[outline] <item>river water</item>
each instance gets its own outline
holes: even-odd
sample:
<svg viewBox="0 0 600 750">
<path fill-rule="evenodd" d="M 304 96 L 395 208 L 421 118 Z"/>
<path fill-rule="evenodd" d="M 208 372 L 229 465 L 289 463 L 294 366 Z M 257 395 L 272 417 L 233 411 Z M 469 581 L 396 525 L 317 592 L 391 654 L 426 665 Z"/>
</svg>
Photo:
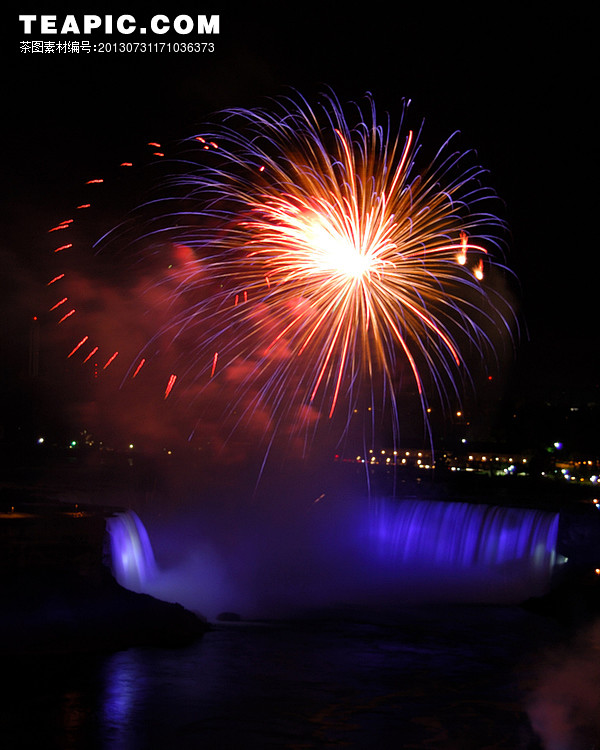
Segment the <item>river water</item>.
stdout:
<svg viewBox="0 0 600 750">
<path fill-rule="evenodd" d="M 171 748 L 431 748 L 439 750 L 589 750 L 597 745 L 593 726 L 597 719 L 597 671 L 567 681 L 576 658 L 556 622 L 513 606 L 443 604 L 381 609 L 340 608 L 289 621 L 219 623 L 197 643 L 182 649 L 132 649 L 99 657 L 26 661 L 4 667 L 4 682 L 9 691 L 1 706 L 2 748 L 137 750 Z M 588 643 L 589 653 L 598 657 L 598 642 Z M 586 710 L 584 694 L 591 694 Z"/>
<path fill-rule="evenodd" d="M 149 530 L 160 575 L 145 588 L 158 597 L 177 601 L 209 617 L 214 627 L 200 641 L 184 649 L 131 649 L 106 655 L 23 659 L 1 665 L 5 696 L 0 703 L 0 749 L 37 748 L 45 750 L 147 750 L 309 748 L 472 750 L 597 750 L 600 746 L 600 626 L 592 623 L 573 631 L 516 603 L 535 593 L 555 556 L 538 539 L 554 539 L 552 515 L 520 513 L 515 523 L 511 511 L 465 508 L 460 519 L 448 518 L 437 505 L 406 505 L 407 512 L 373 525 L 363 514 L 364 503 L 340 502 L 321 491 L 305 492 L 294 506 L 290 481 L 265 513 L 246 503 L 228 504 L 173 491 L 167 501 L 116 502 L 104 491 L 99 499 L 137 510 Z M 445 547 L 450 555 L 429 569 L 420 554 L 435 537 L 434 554 Z M 526 529 L 532 564 L 511 559 L 524 543 L 513 530 Z M 416 556 L 398 548 L 397 540 L 413 536 L 419 542 Z M 240 621 L 224 622 L 217 617 L 224 609 L 241 613 Z M 413 534 L 415 514 L 429 507 L 428 518 L 417 523 L 420 536 Z M 485 577 L 472 576 L 488 557 Z M 386 537 L 389 528 L 402 528 L 399 536 Z M 499 540 L 497 545 L 481 545 L 483 539 Z"/>
</svg>

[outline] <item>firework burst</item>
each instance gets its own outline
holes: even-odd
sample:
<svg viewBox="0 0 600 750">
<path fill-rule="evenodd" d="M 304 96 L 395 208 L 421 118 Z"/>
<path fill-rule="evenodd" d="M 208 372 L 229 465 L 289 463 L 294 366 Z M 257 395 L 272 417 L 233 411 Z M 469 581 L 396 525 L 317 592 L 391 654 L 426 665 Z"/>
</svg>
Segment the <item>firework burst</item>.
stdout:
<svg viewBox="0 0 600 750">
<path fill-rule="evenodd" d="M 234 425 L 265 419 L 270 435 L 280 430 L 309 432 L 322 417 L 351 414 L 362 392 L 379 395 L 389 406 L 395 431 L 398 427 L 397 393 L 411 381 L 425 413 L 431 389 L 446 400 L 468 380 L 468 358 L 493 355 L 492 337 L 499 325 L 510 333 L 514 321 L 508 303 L 485 286 L 485 274 L 495 267 L 503 224 L 487 209 L 492 192 L 480 186 L 484 171 L 446 142 L 425 167 L 418 167 L 420 133 L 378 122 L 373 101 L 346 109 L 331 95 L 314 108 L 296 95 L 276 102 L 271 110 L 227 110 L 219 128 L 187 140 L 171 176 L 162 183 L 169 195 L 146 203 L 140 213 L 152 212 L 144 230 L 133 237 L 125 224 L 103 239 L 104 245 L 137 247 L 142 255 L 167 246 L 181 248 L 181 260 L 155 283 L 169 299 L 169 318 L 132 364 L 127 377 L 136 377 L 158 343 L 181 353 L 161 395 L 165 399 L 185 390 L 198 398 L 224 388 Z"/>
</svg>

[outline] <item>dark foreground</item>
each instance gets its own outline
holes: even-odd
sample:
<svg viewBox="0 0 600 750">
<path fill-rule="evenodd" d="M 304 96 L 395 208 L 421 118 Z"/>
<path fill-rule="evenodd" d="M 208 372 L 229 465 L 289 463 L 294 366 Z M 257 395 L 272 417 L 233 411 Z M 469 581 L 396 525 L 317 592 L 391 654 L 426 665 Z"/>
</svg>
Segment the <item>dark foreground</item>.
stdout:
<svg viewBox="0 0 600 750">
<path fill-rule="evenodd" d="M 473 605 L 440 605 L 378 610 L 340 609 L 290 621 L 219 623 L 200 640 L 180 649 L 134 648 L 110 654 L 74 657 L 30 657 L 6 663 L 3 677 L 9 691 L 0 708 L 1 745 L 8 748 L 156 750 L 198 748 L 317 748 L 475 750 L 589 750 L 598 746 L 598 695 L 594 688 L 600 671 L 593 663 L 593 630 L 571 636 L 555 621 L 520 608 Z"/>
<path fill-rule="evenodd" d="M 71 580 L 46 582 L 17 577 L 0 585 L 0 600 L 2 604 L 2 615 L 0 619 L 0 654 L 4 659 L 37 654 L 77 654 L 113 651 L 138 646 L 175 647 L 189 644 L 206 632 L 207 624 L 179 605 L 162 602 L 150 596 L 127 591 L 109 577 L 102 585 L 90 586 L 86 581 L 76 582 Z"/>
</svg>

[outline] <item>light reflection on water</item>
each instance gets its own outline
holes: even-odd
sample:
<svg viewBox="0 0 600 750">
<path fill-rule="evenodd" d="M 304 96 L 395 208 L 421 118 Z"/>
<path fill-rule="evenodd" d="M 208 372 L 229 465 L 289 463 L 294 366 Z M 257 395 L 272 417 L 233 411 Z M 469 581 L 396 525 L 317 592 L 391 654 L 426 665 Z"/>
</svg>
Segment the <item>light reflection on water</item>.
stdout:
<svg viewBox="0 0 600 750">
<path fill-rule="evenodd" d="M 204 601 L 197 587 L 221 558 L 235 561 L 233 599 L 244 615 L 250 610 L 240 605 L 255 587 L 263 597 L 277 600 L 277 617 L 286 616 L 280 600 L 301 601 L 305 609 L 333 601 L 352 601 L 354 605 L 311 618 L 221 625 L 191 647 L 178 650 L 134 649 L 94 658 L 34 661 L 5 670 L 5 681 L 12 686 L 11 698 L 0 705 L 0 748 L 133 750 L 257 748 L 346 748 L 473 750 L 591 750 L 589 746 L 539 744 L 527 712 L 537 676 L 540 649 L 563 637 L 554 623 L 515 606 L 442 603 L 391 608 L 381 602 L 398 601 L 398 580 L 406 577 L 406 565 L 393 566 L 390 584 L 381 573 L 379 556 L 364 553 L 365 523 L 357 523 L 345 504 L 343 515 L 321 502 L 308 513 L 288 513 L 281 524 L 248 523 L 249 515 L 236 514 L 236 526 L 226 516 L 225 533 L 214 535 L 232 555 L 225 558 L 212 548 L 187 568 L 195 574 L 191 602 Z M 198 549 L 202 520 L 184 518 L 188 533 L 170 533 L 180 549 Z M 553 560 L 555 520 L 549 517 L 545 536 L 553 542 L 542 556 L 542 574 L 549 575 Z M 212 574 L 218 590 L 229 593 L 225 568 Z M 438 569 L 424 582 L 446 589 Z M 512 560 L 501 559 L 502 575 L 510 562 L 510 582 L 523 577 L 513 575 Z M 420 589 L 424 581 L 415 575 L 408 582 Z M 398 547 L 392 538 L 392 561 L 398 558 Z M 432 503 L 434 528 L 441 525 Z M 460 567 L 460 584 L 465 582 L 465 570 Z M 544 718 L 543 705 L 535 715 Z M 449 572 L 458 569 L 455 558 Z"/>
<path fill-rule="evenodd" d="M 481 590 L 497 601 L 507 575 L 509 599 L 545 587 L 553 565 L 557 517 L 522 510 L 515 525 L 511 510 L 468 506 L 409 502 L 384 509 L 375 517 L 380 525 L 365 524 L 361 506 L 357 521 L 345 505 L 344 514 L 292 515 L 292 522 L 272 534 L 261 525 L 259 559 L 236 552 L 246 562 L 236 593 L 238 602 L 257 585 L 263 598 L 301 600 L 305 608 L 346 596 L 354 605 L 319 618 L 219 626 L 191 648 L 173 651 L 133 649 L 110 655 L 84 674 L 88 684 L 79 703 L 96 704 L 86 712 L 71 711 L 70 737 L 86 736 L 86 746 L 114 750 L 145 750 L 149 748 L 329 748 L 438 748 L 442 750 L 534 750 L 540 747 L 530 724 L 520 684 L 527 659 L 553 631 L 551 624 L 515 607 L 470 604 L 415 605 L 395 610 L 381 606 L 381 600 L 393 601 L 400 584 L 422 590 L 457 588 L 482 601 Z M 210 577 L 203 566 L 189 566 L 187 578 L 194 583 L 188 604 L 201 600 L 196 587 Z M 479 551 L 489 554 L 493 540 L 494 566 L 484 566 L 481 583 L 473 574 L 482 568 Z M 511 531 L 526 520 L 526 550 Z M 413 537 L 415 511 L 428 516 L 418 520 L 419 535 L 412 547 L 406 545 Z M 375 555 L 364 543 L 366 531 L 375 529 Z M 429 570 L 428 564 L 444 548 L 443 566 Z M 127 539 L 138 539 L 138 526 L 126 525 Z M 539 562 L 533 552 L 542 544 L 545 551 Z M 459 512 L 459 519 L 445 517 L 451 511 Z M 209 570 L 216 556 L 207 555 Z M 171 587 L 175 579 L 162 575 Z M 120 561 L 125 544 L 118 547 Z"/>
<path fill-rule="evenodd" d="M 131 735 L 130 717 L 134 715 L 136 708 L 144 694 L 144 687 L 148 682 L 142 656 L 143 652 L 134 649 L 117 653 L 107 659 L 104 672 L 106 679 L 103 685 L 103 691 L 100 698 L 101 720 L 105 742 L 111 747 L 130 747 L 135 740 Z"/>
<path fill-rule="evenodd" d="M 132 649 L 103 656 L 39 659 L 4 666 L 4 678 L 12 691 L 0 705 L 0 747 L 75 750 L 159 750 L 288 748 L 292 750 L 343 747 L 361 749 L 509 750 L 589 750 L 597 745 L 572 742 L 574 729 L 566 723 L 572 701 L 578 701 L 584 689 L 589 696 L 597 695 L 578 679 L 573 695 L 561 694 L 563 722 L 559 745 L 550 743 L 559 728 L 547 723 L 548 712 L 556 716 L 556 680 L 541 686 L 548 655 L 563 655 L 565 633 L 552 621 L 514 606 L 446 605 L 381 610 L 341 609 L 310 619 L 264 623 L 233 623 L 219 626 L 197 643 L 184 649 Z M 530 714 L 546 735 L 541 745 L 531 725 Z M 561 678 L 562 694 L 568 683 Z"/>
<path fill-rule="evenodd" d="M 516 608 L 446 607 L 442 609 L 419 608 L 365 620 L 364 613 L 355 612 L 349 620 L 298 621 L 290 624 L 237 624 L 218 628 L 192 647 L 174 651 L 134 649 L 107 657 L 99 672 L 99 746 L 121 750 L 170 747 L 319 748 L 326 747 L 377 748 L 503 749 L 538 748 L 523 705 L 519 680 L 533 632 L 539 646 L 539 621 Z"/>
</svg>

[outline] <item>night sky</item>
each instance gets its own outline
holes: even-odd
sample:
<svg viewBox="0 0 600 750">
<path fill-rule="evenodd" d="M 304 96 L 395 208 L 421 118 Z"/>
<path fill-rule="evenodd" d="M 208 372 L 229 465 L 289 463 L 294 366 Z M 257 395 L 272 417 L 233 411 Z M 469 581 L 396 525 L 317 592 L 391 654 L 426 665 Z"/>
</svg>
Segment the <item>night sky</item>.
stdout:
<svg viewBox="0 0 600 750">
<path fill-rule="evenodd" d="M 149 140 L 164 142 L 189 136 L 218 109 L 230 106 L 256 106 L 294 86 L 309 97 L 329 85 L 342 100 L 359 99 L 366 90 L 373 94 L 379 111 L 398 119 L 403 98 L 411 99 L 414 112 L 425 118 L 427 139 L 436 146 L 457 129 L 463 145 L 477 150 L 480 163 L 490 171 L 489 182 L 505 203 L 504 214 L 511 232 L 506 261 L 519 278 L 522 334 L 508 380 L 510 397 L 522 403 L 528 399 L 598 400 L 599 375 L 594 363 L 599 342 L 596 310 L 598 275 L 596 187 L 592 125 L 597 83 L 592 11 L 542 6 L 540 12 L 479 3 L 471 11 L 449 3 L 440 11 L 427 7 L 420 11 L 382 3 L 369 4 L 361 11 L 334 11 L 329 3 L 266 7 L 251 2 L 238 10 L 224 2 L 199 9 L 221 15 L 221 28 L 213 54 L 83 55 L 25 55 L 19 50 L 23 35 L 17 11 L 5 14 L 3 51 L 3 228 L 2 376 L 7 430 L 19 416 L 15 405 L 27 399 L 27 369 L 30 316 L 38 313 L 51 265 L 45 232 L 77 198 L 75 186 L 124 159 Z M 197 15 L 198 7 L 148 8 L 147 12 Z M 54 409 L 60 411 L 64 388 L 56 384 L 49 386 Z"/>
</svg>

